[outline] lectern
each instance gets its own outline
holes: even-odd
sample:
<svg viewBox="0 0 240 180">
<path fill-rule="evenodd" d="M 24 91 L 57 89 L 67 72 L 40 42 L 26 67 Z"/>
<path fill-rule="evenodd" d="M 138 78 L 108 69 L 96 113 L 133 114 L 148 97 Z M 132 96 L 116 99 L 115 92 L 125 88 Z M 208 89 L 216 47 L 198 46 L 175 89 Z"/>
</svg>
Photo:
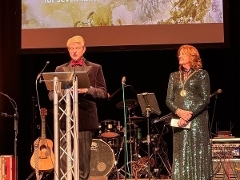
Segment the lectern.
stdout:
<svg viewBox="0 0 240 180">
<path fill-rule="evenodd" d="M 78 71 L 76 72 L 50 72 L 42 73 L 43 78 L 47 89 L 53 92 L 53 96 L 54 98 L 53 102 L 54 110 L 54 156 L 55 160 L 54 165 L 54 180 L 64 179 L 69 180 L 75 179 L 79 179 L 79 163 L 78 161 L 79 157 L 78 134 L 79 130 L 78 119 L 78 88 L 90 88 L 90 82 L 86 71 Z M 65 120 L 66 118 L 66 130 L 61 130 L 59 127 L 59 122 Z M 60 167 L 60 159 L 66 159 L 66 169 Z M 60 108 L 60 103 L 64 103 L 66 105 L 64 110 L 61 106 Z M 66 141 L 66 146 L 62 146 L 62 142 Z"/>
</svg>

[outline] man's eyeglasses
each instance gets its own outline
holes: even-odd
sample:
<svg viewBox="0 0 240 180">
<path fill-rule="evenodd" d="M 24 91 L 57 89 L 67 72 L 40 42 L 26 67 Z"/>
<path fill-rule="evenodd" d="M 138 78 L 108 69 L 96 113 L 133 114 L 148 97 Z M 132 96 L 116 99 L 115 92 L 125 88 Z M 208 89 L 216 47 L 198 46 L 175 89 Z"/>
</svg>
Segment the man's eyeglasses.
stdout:
<svg viewBox="0 0 240 180">
<path fill-rule="evenodd" d="M 78 50 L 79 50 L 83 48 L 84 47 L 71 47 L 67 49 L 71 50 L 69 51 Z"/>
</svg>

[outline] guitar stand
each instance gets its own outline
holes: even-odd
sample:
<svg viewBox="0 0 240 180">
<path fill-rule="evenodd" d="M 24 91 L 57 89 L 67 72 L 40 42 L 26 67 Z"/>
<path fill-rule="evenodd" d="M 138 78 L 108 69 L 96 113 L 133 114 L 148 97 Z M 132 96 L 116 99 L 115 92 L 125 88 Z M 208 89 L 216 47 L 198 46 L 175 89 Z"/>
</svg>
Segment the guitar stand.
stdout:
<svg viewBox="0 0 240 180">
<path fill-rule="evenodd" d="M 54 178 L 50 175 L 52 175 L 52 171 L 50 172 L 49 172 L 45 173 L 47 172 L 43 173 L 43 175 L 41 179 L 42 180 L 52 180 Z"/>
<path fill-rule="evenodd" d="M 50 176 L 51 174 L 51 172 L 40 172 L 41 176 L 40 174 L 41 178 L 39 179 L 44 180 L 51 180 L 54 178 Z M 36 180 L 36 175 L 35 177 L 36 173 L 34 170 L 27 178 L 26 180 L 32 180 L 30 179 Z"/>
<path fill-rule="evenodd" d="M 35 171 L 33 171 L 26 179 L 26 180 L 30 180 L 35 174 Z"/>
<path fill-rule="evenodd" d="M 36 175 L 36 171 L 33 171 L 28 177 L 26 180 L 32 180 L 30 179 L 36 180 L 37 179 L 35 175 Z M 40 178 L 38 179 L 42 180 L 43 174 L 43 172 L 40 172 L 39 174 Z M 40 174 L 41 174 L 41 175 L 40 176 Z"/>
</svg>

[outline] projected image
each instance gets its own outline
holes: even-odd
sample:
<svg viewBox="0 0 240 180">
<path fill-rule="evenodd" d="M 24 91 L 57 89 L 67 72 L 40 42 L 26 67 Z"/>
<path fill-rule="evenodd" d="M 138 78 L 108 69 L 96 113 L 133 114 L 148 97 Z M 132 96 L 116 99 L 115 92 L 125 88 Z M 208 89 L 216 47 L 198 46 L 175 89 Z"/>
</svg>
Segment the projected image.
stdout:
<svg viewBox="0 0 240 180">
<path fill-rule="evenodd" d="M 188 24 L 211 23 L 223 23 L 223 13 L 222 0 L 22 0 L 22 29 L 60 28 L 85 27 L 110 26 L 141 25 L 175 24 Z"/>
</svg>

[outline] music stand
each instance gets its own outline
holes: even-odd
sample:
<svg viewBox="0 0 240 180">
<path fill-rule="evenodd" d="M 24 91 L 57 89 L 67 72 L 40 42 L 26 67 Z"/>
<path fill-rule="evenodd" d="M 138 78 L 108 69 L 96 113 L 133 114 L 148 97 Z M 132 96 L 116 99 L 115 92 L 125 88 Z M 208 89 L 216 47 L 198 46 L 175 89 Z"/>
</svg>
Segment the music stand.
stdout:
<svg viewBox="0 0 240 180">
<path fill-rule="evenodd" d="M 147 136 L 148 154 L 148 167 L 149 179 L 151 178 L 150 175 L 150 141 L 150 129 L 149 120 L 150 114 L 155 114 L 160 115 L 161 113 L 154 93 L 150 93 L 146 92 L 146 93 L 137 94 L 137 96 L 141 109 L 143 116 L 146 116 L 147 118 Z"/>
<path fill-rule="evenodd" d="M 158 103 L 157 101 L 154 93 L 140 93 L 142 94 L 137 94 L 137 96 L 141 109 L 143 116 L 147 116 L 148 118 L 148 111 L 151 114 L 155 114 L 160 115 L 161 113 L 160 109 L 159 108 Z"/>
<path fill-rule="evenodd" d="M 48 90 L 54 90 L 54 86 L 53 81 L 54 77 L 57 76 L 59 81 L 61 84 L 61 89 L 66 89 L 72 86 L 73 84 L 73 78 L 75 74 L 78 78 L 78 88 L 88 88 L 90 87 L 90 83 L 89 78 L 87 74 L 87 71 L 77 71 L 75 72 L 48 72 L 42 73 L 43 78 L 45 83 Z"/>
</svg>

